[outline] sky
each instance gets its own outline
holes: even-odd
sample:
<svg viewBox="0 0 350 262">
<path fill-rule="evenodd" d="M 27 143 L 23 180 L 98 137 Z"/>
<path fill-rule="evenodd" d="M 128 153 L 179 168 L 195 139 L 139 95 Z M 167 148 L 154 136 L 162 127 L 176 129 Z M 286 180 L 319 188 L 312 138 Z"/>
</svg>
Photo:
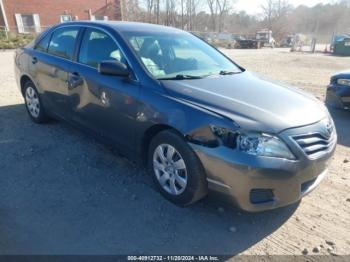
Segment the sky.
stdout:
<svg viewBox="0 0 350 262">
<path fill-rule="evenodd" d="M 234 9 L 237 11 L 243 10 L 247 12 L 248 14 L 252 14 L 253 15 L 261 12 L 261 5 L 266 2 L 264 1 L 266 0 L 237 0 L 236 4 Z M 289 3 L 295 6 L 301 5 L 305 5 L 311 7 L 320 3 L 326 4 L 330 2 L 329 0 L 302 0 L 290 0 Z"/>
</svg>

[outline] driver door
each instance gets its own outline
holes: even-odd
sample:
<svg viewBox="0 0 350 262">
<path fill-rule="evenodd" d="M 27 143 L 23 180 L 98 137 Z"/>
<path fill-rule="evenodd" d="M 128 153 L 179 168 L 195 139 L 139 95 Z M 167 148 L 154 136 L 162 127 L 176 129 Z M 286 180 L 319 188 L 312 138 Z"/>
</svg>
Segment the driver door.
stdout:
<svg viewBox="0 0 350 262">
<path fill-rule="evenodd" d="M 117 60 L 123 63 L 126 63 L 118 44 L 114 38 L 104 31 L 92 28 L 86 28 L 81 41 L 80 49 L 76 63 L 72 67 L 68 78 L 69 86 L 69 96 L 70 104 L 73 114 L 73 121 L 99 135 L 113 140 L 116 144 L 127 147 L 133 148 L 136 113 L 137 111 L 136 99 L 139 93 L 139 86 L 136 81 L 123 77 L 100 74 L 97 69 L 100 62 L 108 60 Z"/>
</svg>

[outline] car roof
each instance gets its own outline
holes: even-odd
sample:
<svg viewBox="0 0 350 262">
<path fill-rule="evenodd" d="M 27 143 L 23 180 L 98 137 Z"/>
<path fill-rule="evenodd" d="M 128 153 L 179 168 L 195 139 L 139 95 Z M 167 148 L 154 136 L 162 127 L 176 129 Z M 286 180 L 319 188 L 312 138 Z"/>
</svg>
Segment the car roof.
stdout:
<svg viewBox="0 0 350 262">
<path fill-rule="evenodd" d="M 109 27 L 119 32 L 137 31 L 138 32 L 158 32 L 179 33 L 184 31 L 171 27 L 169 27 L 160 25 L 144 23 L 135 22 L 113 21 L 75 21 L 73 22 L 68 22 L 63 24 L 59 24 L 62 26 L 67 25 L 76 25 L 80 26 L 89 25 L 101 25 Z"/>
</svg>

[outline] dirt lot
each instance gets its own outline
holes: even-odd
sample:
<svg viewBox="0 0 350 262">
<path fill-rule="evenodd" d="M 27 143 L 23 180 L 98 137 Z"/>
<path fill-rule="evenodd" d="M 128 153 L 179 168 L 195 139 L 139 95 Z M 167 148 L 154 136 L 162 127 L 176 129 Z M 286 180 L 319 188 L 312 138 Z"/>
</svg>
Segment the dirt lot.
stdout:
<svg viewBox="0 0 350 262">
<path fill-rule="evenodd" d="M 150 179 L 142 168 L 121 157 L 113 150 L 63 123 L 57 122 L 42 126 L 31 123 L 25 112 L 22 99 L 16 87 L 13 72 L 13 52 L 0 52 L 0 241 L 0 254 L 200 254 L 233 255 L 238 253 L 249 254 L 301 254 L 305 248 L 312 255 L 313 249 L 319 247 L 319 254 L 350 255 L 350 163 L 345 160 L 350 160 L 350 112 L 332 111 L 339 134 L 339 144 L 328 176 L 321 186 L 301 202 L 293 206 L 269 212 L 254 214 L 245 213 L 211 196 L 193 207 L 184 209 L 176 207 L 164 200 L 155 190 Z M 230 50 L 224 51 L 246 68 L 277 80 L 295 85 L 310 92 L 323 100 L 326 86 L 333 72 L 350 68 L 350 58 L 334 57 L 321 54 L 292 54 L 283 49 L 265 50 Z"/>
</svg>

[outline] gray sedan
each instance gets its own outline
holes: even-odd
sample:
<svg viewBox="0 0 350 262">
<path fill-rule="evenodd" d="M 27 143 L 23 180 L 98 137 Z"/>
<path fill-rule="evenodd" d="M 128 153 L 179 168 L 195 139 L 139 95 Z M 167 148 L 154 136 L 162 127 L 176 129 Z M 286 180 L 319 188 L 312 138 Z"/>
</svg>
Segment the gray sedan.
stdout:
<svg viewBox="0 0 350 262">
<path fill-rule="evenodd" d="M 186 32 L 172 28 L 146 24 L 106 22 L 73 22 L 55 26 L 41 35 L 32 43 L 16 52 L 15 61 L 16 77 L 30 117 L 36 123 L 45 123 L 51 118 L 64 120 L 116 147 L 130 158 L 143 160 L 162 195 L 173 203 L 183 206 L 191 204 L 206 196 L 211 189 L 230 196 L 243 210 L 258 211 L 276 208 L 294 203 L 313 190 L 327 174 L 327 166 L 336 146 L 337 136 L 333 121 L 324 105 L 314 97 L 295 88 L 275 83 L 249 72 L 200 39 Z"/>
</svg>

